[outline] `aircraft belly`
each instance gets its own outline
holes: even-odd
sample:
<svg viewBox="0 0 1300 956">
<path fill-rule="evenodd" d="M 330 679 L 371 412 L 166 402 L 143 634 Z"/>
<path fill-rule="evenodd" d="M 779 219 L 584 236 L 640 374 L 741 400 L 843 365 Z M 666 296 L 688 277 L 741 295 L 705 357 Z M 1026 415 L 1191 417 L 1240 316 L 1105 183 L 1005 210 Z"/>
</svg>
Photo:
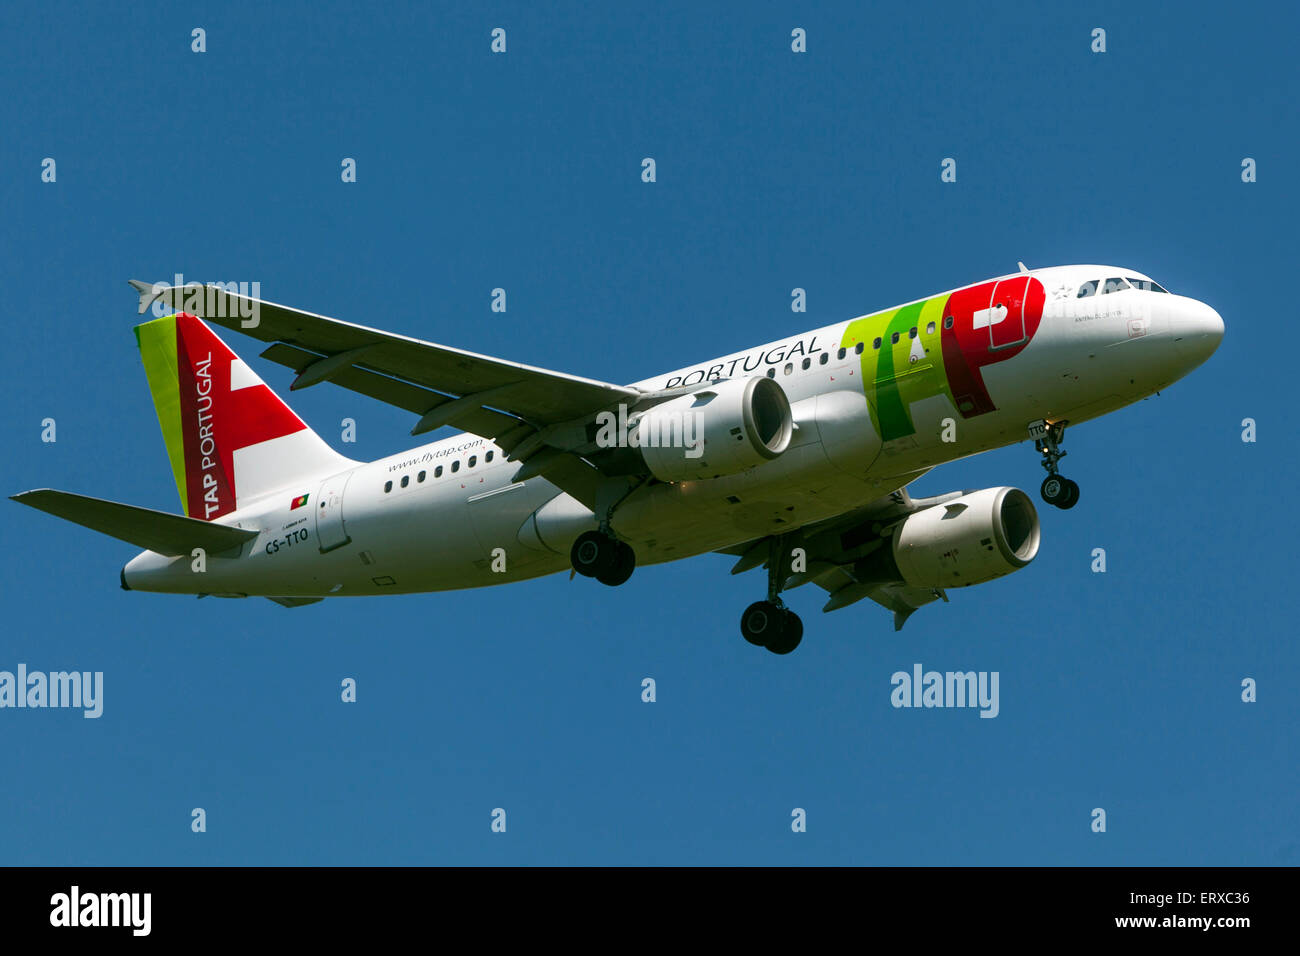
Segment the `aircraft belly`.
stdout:
<svg viewBox="0 0 1300 956">
<path fill-rule="evenodd" d="M 764 535 L 788 531 L 862 506 L 883 493 L 867 481 L 853 477 L 830 465 L 819 442 L 812 442 L 789 450 L 777 460 L 786 464 L 781 471 L 770 470 L 777 461 L 737 475 L 701 481 L 653 485 L 631 496 L 617 511 L 613 527 L 635 545 L 639 564 L 657 563 L 723 548 Z"/>
</svg>

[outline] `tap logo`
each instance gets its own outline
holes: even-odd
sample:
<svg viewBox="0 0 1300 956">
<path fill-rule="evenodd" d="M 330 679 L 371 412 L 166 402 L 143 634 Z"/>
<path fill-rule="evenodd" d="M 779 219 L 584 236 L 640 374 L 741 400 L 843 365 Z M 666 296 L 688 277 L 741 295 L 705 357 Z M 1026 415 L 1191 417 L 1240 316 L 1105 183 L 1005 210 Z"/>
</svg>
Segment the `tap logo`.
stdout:
<svg viewBox="0 0 1300 956">
<path fill-rule="evenodd" d="M 938 395 L 946 396 L 960 415 L 968 419 L 997 410 L 983 380 L 982 368 L 1008 360 L 1021 352 L 1038 330 L 1047 296 L 1041 281 L 1024 275 L 984 283 L 851 321 L 846 328 L 839 348 L 851 354 L 861 346 L 861 379 L 874 422 L 884 443 L 917 433 L 910 408 L 915 402 Z"/>
<path fill-rule="evenodd" d="M 237 509 L 236 455 L 254 446 L 307 429 L 305 424 L 273 394 L 263 381 L 195 316 L 183 313 L 147 322 L 135 330 L 182 502 L 189 517 L 211 520 Z"/>
</svg>

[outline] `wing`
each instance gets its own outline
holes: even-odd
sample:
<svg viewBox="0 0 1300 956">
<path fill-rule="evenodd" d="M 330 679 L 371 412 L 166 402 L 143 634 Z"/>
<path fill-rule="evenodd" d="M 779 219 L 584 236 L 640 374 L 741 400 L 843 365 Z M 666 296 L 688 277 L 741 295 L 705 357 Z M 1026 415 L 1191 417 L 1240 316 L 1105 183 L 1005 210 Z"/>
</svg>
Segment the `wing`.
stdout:
<svg viewBox="0 0 1300 956">
<path fill-rule="evenodd" d="M 413 435 L 447 425 L 493 440 L 514 460 L 525 462 L 516 480 L 539 473 L 591 507 L 602 474 L 575 451 L 586 441 L 585 423 L 601 410 L 642 405 L 669 397 L 669 393 L 651 393 L 511 362 L 340 321 L 249 297 L 220 285 L 170 287 L 130 280 L 140 297 L 140 312 L 156 301 L 271 344 L 261 355 L 298 373 L 290 389 L 302 389 L 325 380 L 419 415 Z"/>
<path fill-rule="evenodd" d="M 824 612 L 834 611 L 868 598 L 893 612 L 895 630 L 900 630 L 908 617 L 917 609 L 936 600 L 948 600 L 942 589 L 919 588 L 893 581 L 882 581 L 872 576 L 870 557 L 877 549 L 888 546 L 890 528 L 912 513 L 960 496 L 963 492 L 954 492 L 929 498 L 912 499 L 905 486 L 926 472 L 909 475 L 897 490 L 860 509 L 800 529 L 795 541 L 788 536 L 782 543 L 786 551 L 796 545 L 804 549 L 806 569 L 785 578 L 782 591 L 812 582 L 829 593 L 829 598 L 823 608 Z M 736 574 L 767 564 L 771 553 L 771 537 L 763 537 L 721 552 L 740 556 L 731 573 Z"/>
</svg>

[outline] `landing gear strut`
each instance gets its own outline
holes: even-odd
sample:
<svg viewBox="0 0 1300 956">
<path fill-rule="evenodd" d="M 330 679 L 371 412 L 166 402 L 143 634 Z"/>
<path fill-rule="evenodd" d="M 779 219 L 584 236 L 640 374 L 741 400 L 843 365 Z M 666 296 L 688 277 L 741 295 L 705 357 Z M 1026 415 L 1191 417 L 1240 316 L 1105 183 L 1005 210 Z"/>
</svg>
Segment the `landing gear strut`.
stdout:
<svg viewBox="0 0 1300 956">
<path fill-rule="evenodd" d="M 785 581 L 787 553 L 780 535 L 770 538 L 768 568 L 768 598 L 750 605 L 742 615 L 740 625 L 742 636 L 751 644 L 764 647 L 773 653 L 783 655 L 792 652 L 801 642 L 803 631 L 801 619 L 792 611 L 785 607 L 779 596 L 781 585 Z"/>
<path fill-rule="evenodd" d="M 571 563 L 576 572 L 588 577 L 593 577 L 602 583 L 611 586 L 621 585 L 629 579 L 635 568 L 635 553 L 630 545 L 617 539 L 605 531 L 588 531 L 579 536 L 571 548 Z"/>
<path fill-rule="evenodd" d="M 1078 501 L 1080 494 L 1078 483 L 1059 474 L 1058 461 L 1068 454 L 1060 449 L 1067 421 L 1053 423 L 1037 422 L 1031 425 L 1031 435 L 1035 436 L 1035 449 L 1042 453 L 1042 466 L 1049 472 L 1039 490 L 1044 501 L 1063 510 L 1071 509 Z"/>
<path fill-rule="evenodd" d="M 596 530 L 584 532 L 576 539 L 571 548 L 571 564 L 575 572 L 595 579 L 609 586 L 619 586 L 629 579 L 636 567 L 636 556 L 631 546 L 615 537 L 610 525 L 616 508 L 639 487 L 643 484 L 645 478 L 631 483 L 608 482 L 598 490 L 597 514 L 603 515 Z"/>
</svg>

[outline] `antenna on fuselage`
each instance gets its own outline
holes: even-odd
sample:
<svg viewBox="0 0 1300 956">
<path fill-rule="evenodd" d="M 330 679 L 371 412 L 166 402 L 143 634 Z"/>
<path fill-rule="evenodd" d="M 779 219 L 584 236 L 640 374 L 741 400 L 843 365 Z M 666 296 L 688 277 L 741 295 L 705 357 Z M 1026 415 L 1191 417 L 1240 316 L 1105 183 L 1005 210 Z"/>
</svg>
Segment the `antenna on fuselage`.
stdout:
<svg viewBox="0 0 1300 956">
<path fill-rule="evenodd" d="M 1023 274 L 1028 275 L 1030 274 L 1024 263 L 1022 261 L 1018 261 L 1019 271 Z"/>
</svg>

